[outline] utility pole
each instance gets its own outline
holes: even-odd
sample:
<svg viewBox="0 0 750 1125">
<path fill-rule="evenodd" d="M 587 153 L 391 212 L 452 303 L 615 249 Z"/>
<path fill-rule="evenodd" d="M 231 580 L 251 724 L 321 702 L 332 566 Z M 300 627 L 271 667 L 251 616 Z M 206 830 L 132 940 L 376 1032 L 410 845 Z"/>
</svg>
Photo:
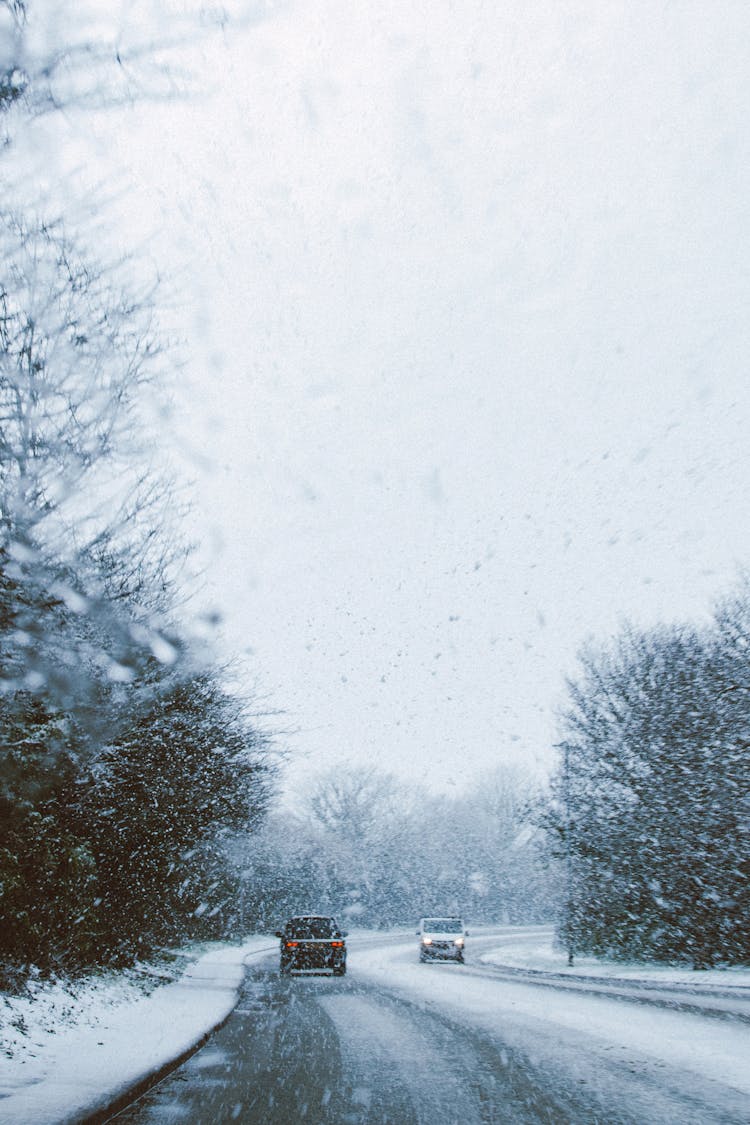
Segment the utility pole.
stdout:
<svg viewBox="0 0 750 1125">
<path fill-rule="evenodd" d="M 565 820 L 566 891 L 566 922 L 565 926 L 567 950 L 567 963 L 569 967 L 574 967 L 573 922 L 573 882 L 571 836 L 571 810 L 569 764 L 569 747 L 567 741 L 562 743 L 563 761 Z"/>
</svg>

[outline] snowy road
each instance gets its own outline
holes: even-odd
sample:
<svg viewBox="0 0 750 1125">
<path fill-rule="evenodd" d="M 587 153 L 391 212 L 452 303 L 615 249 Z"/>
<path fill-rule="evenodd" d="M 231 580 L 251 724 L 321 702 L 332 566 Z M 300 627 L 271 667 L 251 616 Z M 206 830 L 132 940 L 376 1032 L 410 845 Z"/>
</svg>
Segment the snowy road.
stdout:
<svg viewBox="0 0 750 1125">
<path fill-rule="evenodd" d="M 646 998 L 642 988 L 591 982 L 606 993 L 588 992 L 588 981 L 570 991 L 571 983 L 515 977 L 478 961 L 482 949 L 497 948 L 499 941 L 486 936 L 474 942 L 466 965 L 417 963 L 415 941 L 359 939 L 351 942 L 348 976 L 344 980 L 321 977 L 279 979 L 275 956 L 251 959 L 241 999 L 229 1021 L 191 1059 L 114 1120 L 141 1125 L 172 1122 L 325 1123 L 387 1123 L 391 1125 L 553 1122 L 623 1122 L 738 1123 L 750 1120 L 750 1028 L 746 1022 L 747 1002 L 739 992 L 738 1011 L 721 1011 L 721 997 L 700 997 L 680 991 L 692 1008 L 704 1000 L 715 1008 L 712 1015 L 663 1007 L 676 1001 L 673 989 Z"/>
</svg>

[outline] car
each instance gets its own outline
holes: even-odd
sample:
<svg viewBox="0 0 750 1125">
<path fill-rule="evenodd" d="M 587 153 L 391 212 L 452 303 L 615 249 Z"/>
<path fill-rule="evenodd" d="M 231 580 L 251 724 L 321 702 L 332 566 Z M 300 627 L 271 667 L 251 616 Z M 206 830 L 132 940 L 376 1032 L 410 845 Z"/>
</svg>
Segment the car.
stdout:
<svg viewBox="0 0 750 1125">
<path fill-rule="evenodd" d="M 465 939 L 468 934 L 462 918 L 454 916 L 444 916 L 440 917 L 422 917 L 417 934 L 419 938 L 419 956 L 420 962 L 439 959 L 452 960 L 463 963 L 464 959 Z"/>
<path fill-rule="evenodd" d="M 347 952 L 345 940 L 348 931 L 340 929 L 334 917 L 321 915 L 301 915 L 290 918 L 281 930 L 277 930 L 275 934 L 280 940 L 280 974 L 287 975 L 294 973 L 326 973 L 342 977 L 346 972 L 346 962 Z"/>
</svg>

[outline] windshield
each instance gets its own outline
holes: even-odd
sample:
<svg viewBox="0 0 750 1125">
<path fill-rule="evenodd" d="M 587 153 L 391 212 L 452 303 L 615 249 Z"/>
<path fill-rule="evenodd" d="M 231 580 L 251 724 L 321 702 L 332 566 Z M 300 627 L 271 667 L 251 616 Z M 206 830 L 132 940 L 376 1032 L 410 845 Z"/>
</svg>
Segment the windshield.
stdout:
<svg viewBox="0 0 750 1125">
<path fill-rule="evenodd" d="M 425 918 L 423 921 L 423 929 L 427 931 L 436 931 L 450 933 L 458 933 L 463 931 L 463 921 L 459 918 Z"/>
</svg>

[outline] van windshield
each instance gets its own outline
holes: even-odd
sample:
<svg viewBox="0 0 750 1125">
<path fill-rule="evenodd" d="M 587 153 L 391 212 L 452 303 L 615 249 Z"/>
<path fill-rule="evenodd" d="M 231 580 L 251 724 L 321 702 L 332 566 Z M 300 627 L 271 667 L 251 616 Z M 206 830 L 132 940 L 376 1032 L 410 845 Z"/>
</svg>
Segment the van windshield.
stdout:
<svg viewBox="0 0 750 1125">
<path fill-rule="evenodd" d="M 432 931 L 448 933 L 459 933 L 463 931 L 463 923 L 461 918 L 425 918 L 423 921 L 423 929 L 427 931 Z"/>
</svg>

